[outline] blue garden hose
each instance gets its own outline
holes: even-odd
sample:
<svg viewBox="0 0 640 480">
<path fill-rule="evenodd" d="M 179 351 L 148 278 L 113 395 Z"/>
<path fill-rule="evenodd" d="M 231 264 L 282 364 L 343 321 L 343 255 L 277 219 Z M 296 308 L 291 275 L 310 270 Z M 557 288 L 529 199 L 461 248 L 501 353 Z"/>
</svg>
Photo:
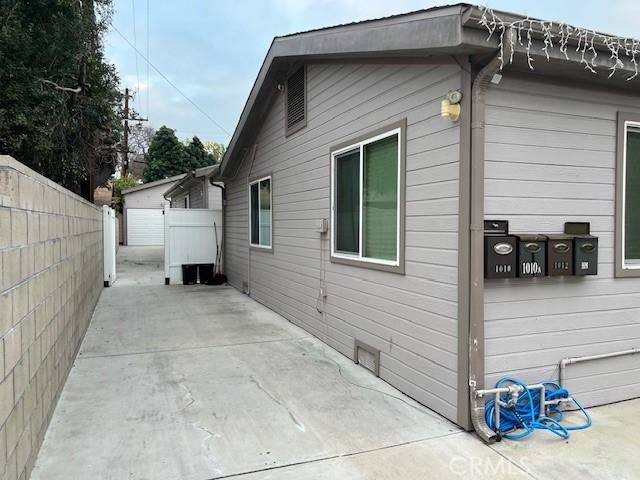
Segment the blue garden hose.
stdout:
<svg viewBox="0 0 640 480">
<path fill-rule="evenodd" d="M 546 409 L 546 415 L 540 415 L 540 390 L 529 390 L 524 382 L 516 378 L 504 377 L 497 382 L 495 387 L 500 388 L 514 384 L 520 386 L 524 389 L 512 407 L 500 406 L 500 426 L 499 431 L 495 423 L 495 399 L 487 400 L 485 404 L 485 418 L 487 425 L 501 437 L 513 440 L 521 439 L 530 435 L 537 429 L 547 430 L 563 439 L 569 439 L 570 431 L 586 429 L 592 425 L 591 418 L 582 405 L 570 395 L 567 389 L 563 388 L 558 383 L 547 381 L 542 383 L 545 388 L 545 396 L 547 401 L 570 398 L 581 411 L 586 419 L 585 423 L 576 426 L 562 425 L 564 413 L 558 404 L 549 405 Z M 501 401 L 507 403 L 511 398 L 510 393 L 504 393 L 500 397 Z"/>
</svg>

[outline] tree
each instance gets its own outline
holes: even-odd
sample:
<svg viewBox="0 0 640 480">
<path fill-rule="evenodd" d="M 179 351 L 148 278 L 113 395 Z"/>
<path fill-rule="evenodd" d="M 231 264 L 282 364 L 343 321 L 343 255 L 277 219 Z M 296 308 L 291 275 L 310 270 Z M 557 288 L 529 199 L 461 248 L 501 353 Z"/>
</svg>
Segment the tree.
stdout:
<svg viewBox="0 0 640 480">
<path fill-rule="evenodd" d="M 187 167 L 189 171 L 195 170 L 195 169 L 215 164 L 215 159 L 213 155 L 207 152 L 204 145 L 197 136 L 194 136 L 190 142 L 186 145 L 187 163 Z"/>
<path fill-rule="evenodd" d="M 141 182 L 134 176 L 128 173 L 128 175 L 114 179 L 112 184 L 113 188 L 113 199 L 114 207 L 118 213 L 122 213 L 124 204 L 124 200 L 122 196 L 122 191 L 137 186 Z"/>
<path fill-rule="evenodd" d="M 186 148 L 177 138 L 175 131 L 163 125 L 155 134 L 152 140 L 145 158 L 146 162 L 144 173 L 144 178 L 145 182 L 149 182 L 177 175 L 188 171 L 188 166 Z"/>
<path fill-rule="evenodd" d="M 220 163 L 226 151 L 226 147 L 222 144 L 217 142 L 206 142 L 204 145 L 205 150 L 213 156 L 215 160 L 215 163 Z"/>
<path fill-rule="evenodd" d="M 26 1 L 0 0 L 0 100 L 0 153 L 12 155 L 27 166 L 91 200 L 94 187 L 105 182 L 114 171 L 117 160 L 117 146 L 121 135 L 120 115 L 121 95 L 118 89 L 118 78 L 114 66 L 104 60 L 102 37 L 110 22 L 112 0 L 32 0 Z"/>
<path fill-rule="evenodd" d="M 141 125 L 143 124 L 137 124 L 129 128 L 129 147 L 130 153 L 128 154 L 129 170 L 134 177 L 142 178 L 144 173 L 145 163 L 145 156 L 151 143 L 156 131 L 154 128 Z"/>
</svg>

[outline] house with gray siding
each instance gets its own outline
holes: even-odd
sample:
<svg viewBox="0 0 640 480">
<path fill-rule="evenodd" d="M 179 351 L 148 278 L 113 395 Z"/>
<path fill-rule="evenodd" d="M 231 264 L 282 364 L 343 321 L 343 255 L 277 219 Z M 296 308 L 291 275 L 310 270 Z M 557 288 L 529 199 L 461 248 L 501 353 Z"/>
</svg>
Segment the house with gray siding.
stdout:
<svg viewBox="0 0 640 480">
<path fill-rule="evenodd" d="M 625 39 L 574 29 L 592 40 L 593 52 L 585 57 L 582 40 L 564 34 L 567 25 L 542 23 L 522 16 L 460 4 L 275 38 L 261 67 L 217 176 L 225 182 L 225 266 L 230 283 L 376 374 L 407 395 L 467 429 L 475 428 L 486 441 L 496 439 L 483 420 L 484 399 L 476 393 L 507 374 L 531 383 L 560 379 L 588 407 L 640 396 L 640 328 L 640 221 L 635 214 L 640 196 L 640 83 L 630 56 L 611 61 L 611 38 L 623 45 Z M 485 262 L 495 262 L 495 255 L 485 255 L 485 220 L 508 222 L 509 234 L 564 234 L 566 221 L 597 236 L 595 275 L 581 275 L 585 261 L 563 274 L 519 278 L 509 264 L 507 278 L 485 278 Z M 570 249 L 575 241 L 568 237 L 562 243 Z M 516 252 L 501 250 L 516 261 Z"/>
</svg>

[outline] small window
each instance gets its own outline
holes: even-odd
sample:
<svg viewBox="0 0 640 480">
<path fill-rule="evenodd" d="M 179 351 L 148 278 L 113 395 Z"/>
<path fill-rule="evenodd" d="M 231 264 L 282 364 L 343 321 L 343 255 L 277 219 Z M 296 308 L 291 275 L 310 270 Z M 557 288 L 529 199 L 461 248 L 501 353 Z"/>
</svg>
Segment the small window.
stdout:
<svg viewBox="0 0 640 480">
<path fill-rule="evenodd" d="M 618 276 L 640 276 L 640 216 L 638 207 L 640 203 L 640 115 L 626 114 L 621 113 L 619 116 L 618 131 L 617 199 L 616 226 L 616 272 Z"/>
<path fill-rule="evenodd" d="M 332 152 L 332 259 L 354 260 L 365 263 L 397 267 L 401 265 L 402 206 L 401 201 L 403 167 L 401 147 L 402 128 L 397 128 Z"/>
<path fill-rule="evenodd" d="M 272 214 L 271 177 L 266 177 L 255 181 L 250 184 L 250 242 L 251 246 L 263 248 L 271 248 L 272 242 Z"/>
<path fill-rule="evenodd" d="M 306 126 L 306 71 L 304 65 L 292 74 L 288 78 L 286 84 L 286 134 L 289 135 Z"/>
<path fill-rule="evenodd" d="M 189 195 L 186 195 L 184 198 L 184 207 L 185 209 L 189 208 Z"/>
</svg>

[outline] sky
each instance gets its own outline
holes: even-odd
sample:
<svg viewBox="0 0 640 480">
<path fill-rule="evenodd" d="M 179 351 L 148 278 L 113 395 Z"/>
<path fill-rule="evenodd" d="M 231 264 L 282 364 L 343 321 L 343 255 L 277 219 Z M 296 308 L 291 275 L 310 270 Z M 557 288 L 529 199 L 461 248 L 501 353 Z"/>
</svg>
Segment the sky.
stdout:
<svg viewBox="0 0 640 480">
<path fill-rule="evenodd" d="M 408 0 L 114 0 L 113 27 L 105 37 L 105 50 L 108 60 L 117 66 L 123 91 L 126 86 L 137 94 L 131 104 L 141 117 L 149 119 L 148 125 L 157 128 L 163 125 L 175 129 L 178 136 L 183 139 L 197 135 L 201 140 L 228 143 L 262 62 L 274 37 L 305 30 L 378 17 L 446 4 L 444 0 L 438 2 Z M 637 20 L 640 10 L 640 3 L 636 0 L 529 1 L 519 0 L 496 0 L 483 4 L 494 8 L 572 24 L 618 35 L 640 38 Z M 153 64 L 148 75 L 145 56 Z"/>
</svg>

